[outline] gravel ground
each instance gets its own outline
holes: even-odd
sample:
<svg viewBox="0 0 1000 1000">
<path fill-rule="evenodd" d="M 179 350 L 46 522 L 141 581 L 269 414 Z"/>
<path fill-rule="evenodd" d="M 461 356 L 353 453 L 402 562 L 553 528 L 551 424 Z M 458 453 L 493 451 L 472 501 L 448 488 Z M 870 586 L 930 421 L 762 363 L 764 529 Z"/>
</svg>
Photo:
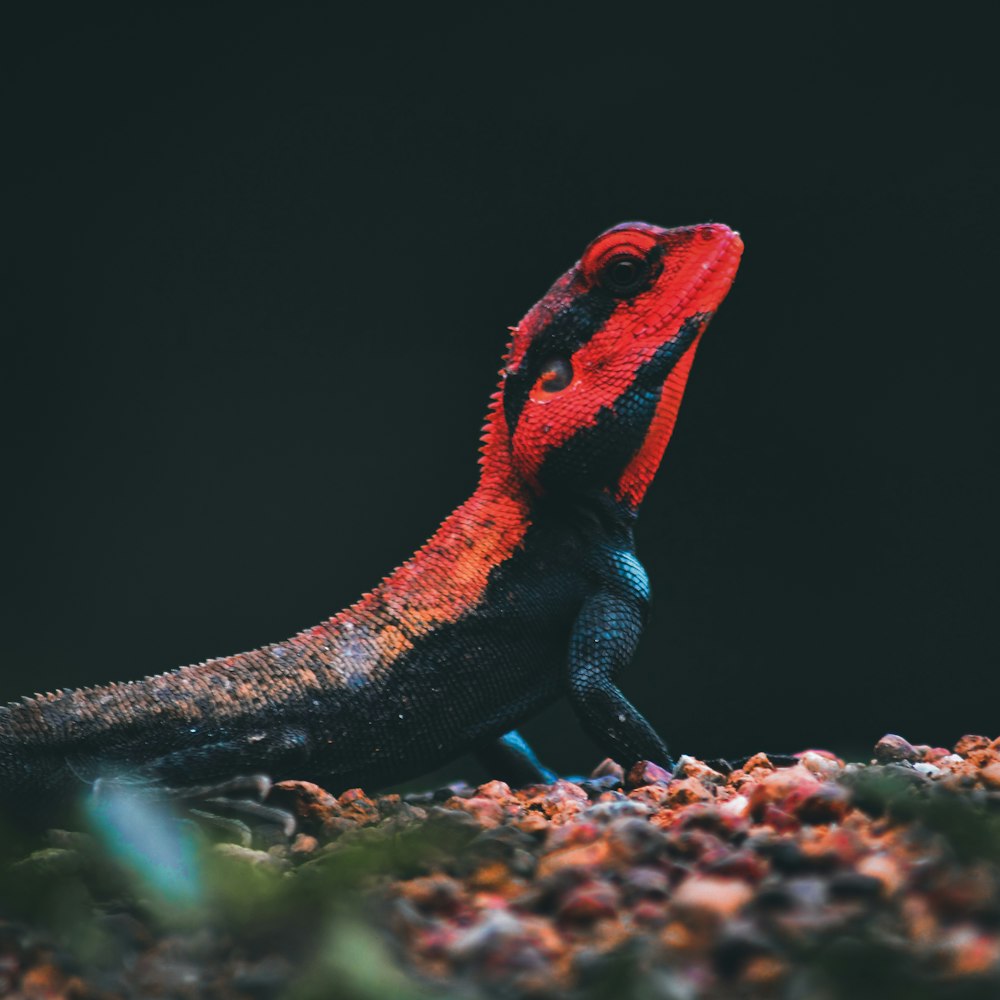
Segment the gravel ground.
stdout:
<svg viewBox="0 0 1000 1000">
<path fill-rule="evenodd" d="M 1000 740 L 967 735 L 952 749 L 915 746 L 892 734 L 879 740 L 870 765 L 847 764 L 825 751 L 810 749 L 780 769 L 761 753 L 735 769 L 684 758 L 675 777 L 644 761 L 627 772 L 606 760 L 588 780 L 514 789 L 499 781 L 405 797 L 350 791 L 336 798 L 314 785 L 289 781 L 273 788 L 269 801 L 296 814 L 297 833 L 268 846 L 203 845 L 195 895 L 172 898 L 148 871 L 169 868 L 161 855 L 125 861 L 97 836 L 53 833 L 48 846 L 13 864 L 0 888 L 0 996 L 33 998 L 204 997 L 256 1000 L 263 997 L 645 997 L 667 1000 L 865 1000 L 869 998 L 1000 998 Z"/>
</svg>

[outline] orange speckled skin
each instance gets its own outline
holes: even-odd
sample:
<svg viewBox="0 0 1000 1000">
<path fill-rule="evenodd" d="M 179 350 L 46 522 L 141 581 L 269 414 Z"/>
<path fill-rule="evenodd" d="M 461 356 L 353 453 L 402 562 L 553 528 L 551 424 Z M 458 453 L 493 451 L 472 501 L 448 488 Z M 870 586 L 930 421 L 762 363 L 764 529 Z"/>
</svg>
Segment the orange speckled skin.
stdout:
<svg viewBox="0 0 1000 1000">
<path fill-rule="evenodd" d="M 569 696 L 583 724 L 605 749 L 626 764 L 639 757 L 670 763 L 665 746 L 613 681 L 636 647 L 648 597 L 648 581 L 633 551 L 632 524 L 669 440 L 699 337 L 735 277 L 743 243 L 727 226 L 711 224 L 671 230 L 630 222 L 600 235 L 515 328 L 484 429 L 479 486 L 421 549 L 351 607 L 283 642 L 137 681 L 37 696 L 0 710 L 0 802 L 15 813 L 34 801 L 49 803 L 99 777 L 127 776 L 155 787 L 200 784 L 249 773 L 318 780 L 330 787 L 386 783 L 421 773 L 471 748 L 510 778 L 546 774 L 511 728 L 557 697 Z"/>
</svg>

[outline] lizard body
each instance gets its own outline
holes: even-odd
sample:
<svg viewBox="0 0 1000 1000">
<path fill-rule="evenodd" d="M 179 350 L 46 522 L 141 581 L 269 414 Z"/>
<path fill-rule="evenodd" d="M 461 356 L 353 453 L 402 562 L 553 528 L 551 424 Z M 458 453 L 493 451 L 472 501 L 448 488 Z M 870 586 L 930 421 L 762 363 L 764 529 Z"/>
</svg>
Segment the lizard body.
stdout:
<svg viewBox="0 0 1000 1000">
<path fill-rule="evenodd" d="M 0 806 L 12 814 L 65 799 L 94 780 L 121 776 L 151 786 L 182 787 L 263 771 L 273 778 L 307 778 L 337 789 L 399 781 L 432 769 L 466 751 L 477 751 L 502 776 L 524 780 L 548 775 L 513 729 L 559 696 L 568 696 L 585 728 L 607 753 L 626 764 L 642 757 L 671 765 L 664 743 L 618 689 L 614 679 L 633 654 L 644 620 L 650 585 L 634 551 L 633 523 L 669 439 L 700 334 L 732 283 L 743 247 L 738 235 L 718 223 L 670 230 L 634 222 L 602 233 L 515 328 L 484 428 L 478 488 L 415 554 L 351 607 L 283 642 L 135 681 L 40 695 L 0 708 Z"/>
</svg>

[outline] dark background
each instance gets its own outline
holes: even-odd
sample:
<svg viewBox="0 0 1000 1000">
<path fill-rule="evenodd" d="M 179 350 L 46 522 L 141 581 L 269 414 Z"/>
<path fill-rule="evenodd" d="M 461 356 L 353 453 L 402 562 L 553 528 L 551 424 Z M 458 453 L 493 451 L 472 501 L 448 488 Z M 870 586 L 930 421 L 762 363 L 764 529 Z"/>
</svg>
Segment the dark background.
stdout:
<svg viewBox="0 0 1000 1000">
<path fill-rule="evenodd" d="M 757 13 L 606 5 L 601 9 L 433 23 L 375 15 L 367 24 L 304 8 L 37 15 L 6 24 L 3 211 L 4 289 L 12 295 L 4 324 L 5 555 L 0 696 L 137 676 L 276 640 L 339 610 L 409 554 L 475 485 L 477 437 L 507 331 L 603 227 L 634 217 L 670 226 L 717 219 L 741 230 L 747 247 L 739 279 L 700 349 L 676 433 L 639 523 L 639 550 L 654 583 L 653 620 L 623 686 L 677 750 L 712 755 L 819 745 L 862 755 L 887 730 L 939 745 L 969 731 L 1000 732 L 997 632 L 997 181 L 994 64 L 983 23 L 874 21 L 818 6 L 798 21 L 762 21 Z M 546 757 L 563 770 L 587 768 L 598 756 L 563 708 L 526 727 Z"/>
</svg>

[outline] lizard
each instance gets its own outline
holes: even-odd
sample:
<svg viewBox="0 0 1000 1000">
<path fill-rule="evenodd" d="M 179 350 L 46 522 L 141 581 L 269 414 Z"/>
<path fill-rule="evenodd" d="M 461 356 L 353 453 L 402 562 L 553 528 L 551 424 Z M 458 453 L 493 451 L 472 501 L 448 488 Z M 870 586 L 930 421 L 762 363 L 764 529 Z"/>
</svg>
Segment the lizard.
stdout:
<svg viewBox="0 0 1000 1000">
<path fill-rule="evenodd" d="M 121 780 L 172 795 L 205 795 L 252 775 L 314 781 L 331 790 L 384 786 L 421 775 L 470 750 L 498 777 L 521 784 L 553 779 L 516 728 L 558 698 L 567 697 L 585 731 L 607 755 L 626 766 L 642 759 L 674 768 L 664 740 L 617 686 L 620 673 L 633 657 L 646 618 L 651 584 L 635 553 L 634 522 L 671 436 L 699 339 L 734 279 L 744 245 L 738 233 L 717 222 L 670 229 L 632 221 L 600 234 L 512 331 L 481 437 L 478 485 L 423 546 L 350 607 L 287 640 L 132 681 L 37 694 L 0 708 L 0 813 L 15 818 L 49 813 L 98 783 Z"/>
</svg>

